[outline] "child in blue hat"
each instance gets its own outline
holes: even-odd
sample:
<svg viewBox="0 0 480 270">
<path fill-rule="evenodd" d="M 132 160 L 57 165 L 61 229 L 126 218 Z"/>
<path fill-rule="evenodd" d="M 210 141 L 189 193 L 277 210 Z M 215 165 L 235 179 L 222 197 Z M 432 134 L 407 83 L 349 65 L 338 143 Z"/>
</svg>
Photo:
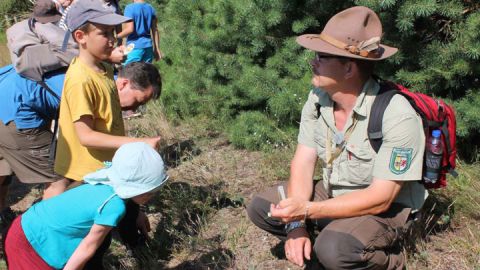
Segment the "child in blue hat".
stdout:
<svg viewBox="0 0 480 270">
<path fill-rule="evenodd" d="M 85 184 L 77 187 L 50 199 L 42 201 L 34 205 L 26 212 L 15 219 L 5 238 L 5 247 L 6 259 L 10 269 L 82 269 L 87 262 L 94 254 L 112 228 L 116 227 L 126 212 L 125 200 L 130 199 L 140 205 L 147 202 L 168 178 L 162 158 L 150 145 L 142 142 L 136 142 L 123 145 L 116 152 L 111 163 L 101 170 L 84 176 Z"/>
</svg>

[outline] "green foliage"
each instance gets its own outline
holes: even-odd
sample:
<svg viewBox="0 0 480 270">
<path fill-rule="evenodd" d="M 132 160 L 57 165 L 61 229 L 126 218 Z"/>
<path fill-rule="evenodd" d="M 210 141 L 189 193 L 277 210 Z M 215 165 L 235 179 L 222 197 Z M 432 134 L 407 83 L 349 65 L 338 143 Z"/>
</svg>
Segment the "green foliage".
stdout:
<svg viewBox="0 0 480 270">
<path fill-rule="evenodd" d="M 480 118 L 474 104 L 478 101 L 480 44 L 480 6 L 475 1 L 445 0 L 384 0 L 380 1 L 366 0 L 321 1 L 253 0 L 236 1 L 230 0 L 219 1 L 211 0 L 198 1 L 166 0 L 151 1 L 157 5 L 162 33 L 161 45 L 166 57 L 160 64 L 165 80 L 164 102 L 170 114 L 181 118 L 202 115 L 230 125 L 230 134 L 237 146 L 261 149 L 267 141 L 251 143 L 252 127 L 247 131 L 231 131 L 235 128 L 242 128 L 258 120 L 268 131 L 297 129 L 302 105 L 311 87 L 310 82 L 311 73 L 308 62 L 313 53 L 298 46 L 295 41 L 296 36 L 305 33 L 319 33 L 330 17 L 339 11 L 354 5 L 365 5 L 373 9 L 380 15 L 384 28 L 383 43 L 399 47 L 399 53 L 378 65 L 377 74 L 382 77 L 400 82 L 414 90 L 424 92 L 450 101 L 457 106 L 459 126 L 460 145 L 476 137 Z M 241 138 L 233 133 L 246 135 Z"/>
<path fill-rule="evenodd" d="M 14 23 L 12 16 L 18 16 L 19 19 L 24 16 L 31 11 L 32 7 L 32 2 L 29 0 L 0 0 L 0 28 L 4 28 L 10 24 Z"/>
<path fill-rule="evenodd" d="M 288 142 L 289 136 L 284 132 L 276 127 L 275 122 L 269 119 L 266 115 L 256 111 L 251 112 L 247 112 L 240 114 L 235 123 L 231 127 L 229 131 L 229 139 L 235 146 L 252 150 L 263 148 L 265 150 L 271 147 L 277 148 L 286 146 Z"/>
</svg>

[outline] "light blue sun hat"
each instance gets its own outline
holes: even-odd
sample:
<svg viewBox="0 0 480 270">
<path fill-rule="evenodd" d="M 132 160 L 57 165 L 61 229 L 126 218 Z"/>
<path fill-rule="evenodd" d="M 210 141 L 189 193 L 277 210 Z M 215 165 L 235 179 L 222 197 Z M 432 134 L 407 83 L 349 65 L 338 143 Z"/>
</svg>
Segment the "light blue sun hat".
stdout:
<svg viewBox="0 0 480 270">
<path fill-rule="evenodd" d="M 106 167 L 97 171 L 84 176 L 84 181 L 93 185 L 102 184 L 111 186 L 117 196 L 123 199 L 127 199 L 149 192 L 153 191 L 163 185 L 168 179 L 163 161 L 159 154 L 149 145 L 143 142 L 127 143 L 122 146 L 116 151 L 111 163 L 107 163 Z"/>
</svg>

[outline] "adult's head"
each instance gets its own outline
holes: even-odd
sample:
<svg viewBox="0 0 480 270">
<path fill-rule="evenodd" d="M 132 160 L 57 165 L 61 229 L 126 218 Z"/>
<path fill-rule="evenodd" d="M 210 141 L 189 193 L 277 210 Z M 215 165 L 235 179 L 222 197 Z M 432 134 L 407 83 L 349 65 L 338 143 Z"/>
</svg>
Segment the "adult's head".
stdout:
<svg viewBox="0 0 480 270">
<path fill-rule="evenodd" d="M 305 34 L 297 38 L 297 43 L 306 48 L 315 51 L 316 57 L 312 62 L 312 66 L 314 73 L 317 77 L 324 77 L 324 80 L 313 81 L 314 85 L 320 87 L 328 87 L 339 80 L 344 79 L 354 79 L 365 80 L 373 73 L 374 62 L 385 59 L 395 54 L 398 49 L 381 44 L 382 29 L 382 25 L 379 18 L 376 13 L 367 7 L 357 6 L 345 10 L 333 16 L 327 23 L 323 30 L 320 34 Z"/>
<path fill-rule="evenodd" d="M 157 68 L 152 63 L 138 62 L 133 62 L 119 68 L 118 75 L 116 82 L 116 85 L 119 92 L 120 104 L 123 110 L 134 110 L 151 99 L 157 99 L 160 97 L 162 86 L 161 76 Z"/>
<path fill-rule="evenodd" d="M 123 145 L 116 151 L 111 163 L 104 168 L 95 172 L 86 175 L 84 179 L 87 183 L 94 184 L 103 184 L 111 186 L 116 194 L 123 199 L 133 198 L 134 201 L 140 204 L 145 203 L 151 196 L 168 178 L 165 169 L 163 160 L 158 153 L 149 145 L 143 142 L 136 142 Z"/>
<path fill-rule="evenodd" d="M 59 21 L 61 18 L 61 14 L 58 10 L 55 4 L 52 0 L 36 0 L 33 9 L 32 17 L 37 21 L 41 23 L 50 23 Z"/>
</svg>

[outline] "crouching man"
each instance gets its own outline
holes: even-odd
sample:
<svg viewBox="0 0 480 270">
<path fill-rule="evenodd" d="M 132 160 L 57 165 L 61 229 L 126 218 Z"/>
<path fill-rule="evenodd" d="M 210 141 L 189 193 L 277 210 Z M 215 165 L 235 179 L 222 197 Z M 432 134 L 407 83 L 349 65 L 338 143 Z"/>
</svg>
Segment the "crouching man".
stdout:
<svg viewBox="0 0 480 270">
<path fill-rule="evenodd" d="M 397 230 L 404 227 L 412 213 L 420 209 L 427 195 L 423 185 L 417 181 L 421 179 L 425 139 L 420 118 L 404 97 L 396 95 L 386 109 L 383 120 L 383 142 L 377 154 L 369 142 L 367 130 L 372 104 L 380 88 L 378 83 L 372 78 L 374 63 L 396 54 L 397 49 L 381 44 L 382 26 L 377 14 L 368 8 L 359 6 L 342 11 L 331 18 L 320 34 L 309 34 L 298 37 L 297 42 L 302 46 L 315 52 L 315 57 L 311 62 L 313 73 L 312 83 L 315 89 L 311 91 L 302 112 L 297 148 L 291 163 L 290 180 L 282 185 L 287 189 L 287 198 L 279 201 L 276 187 L 256 195 L 247 209 L 250 219 L 260 228 L 284 240 L 286 259 L 298 265 L 304 265 L 305 259 L 310 260 L 313 253 L 320 263 L 316 267 L 328 269 L 402 269 L 405 265 L 404 256 L 397 240 Z M 317 160 L 321 162 L 323 180 L 318 182 L 312 181 Z M 315 227 L 321 231 L 312 246 L 308 232 L 309 227 Z"/>
</svg>

